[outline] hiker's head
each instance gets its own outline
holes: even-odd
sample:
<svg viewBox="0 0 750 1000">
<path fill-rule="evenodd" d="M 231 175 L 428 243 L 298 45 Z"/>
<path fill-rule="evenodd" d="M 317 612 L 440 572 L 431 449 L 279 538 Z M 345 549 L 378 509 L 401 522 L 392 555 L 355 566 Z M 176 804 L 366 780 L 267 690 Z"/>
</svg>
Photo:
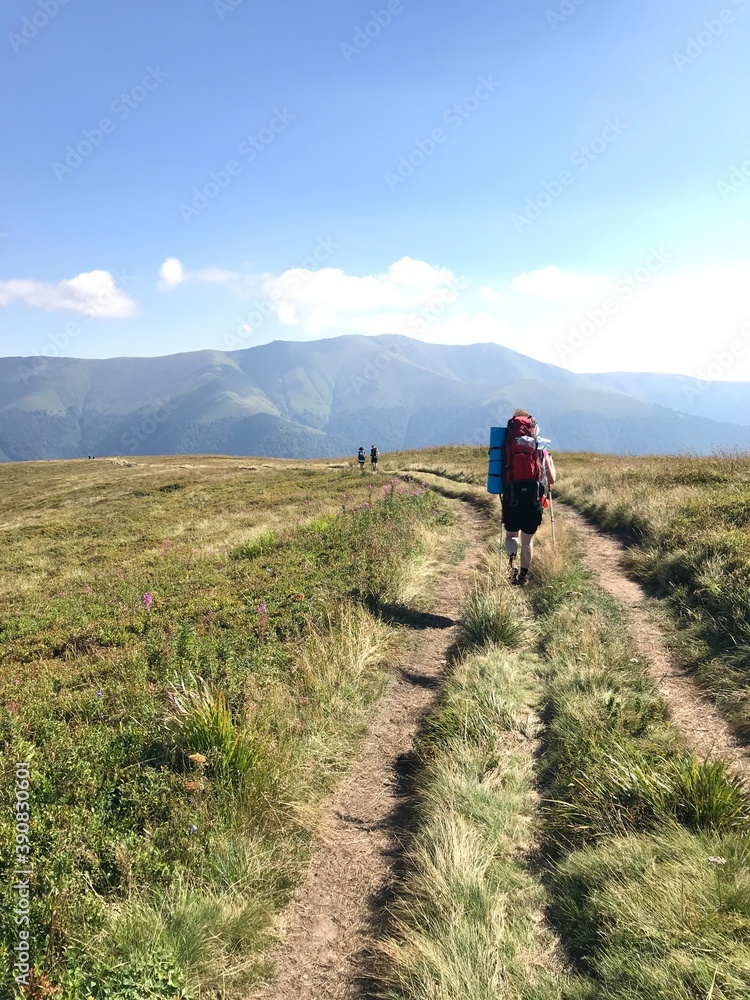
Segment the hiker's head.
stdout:
<svg viewBox="0 0 750 1000">
<path fill-rule="evenodd" d="M 519 408 L 514 411 L 513 417 L 530 417 L 530 414 L 524 409 Z"/>
</svg>

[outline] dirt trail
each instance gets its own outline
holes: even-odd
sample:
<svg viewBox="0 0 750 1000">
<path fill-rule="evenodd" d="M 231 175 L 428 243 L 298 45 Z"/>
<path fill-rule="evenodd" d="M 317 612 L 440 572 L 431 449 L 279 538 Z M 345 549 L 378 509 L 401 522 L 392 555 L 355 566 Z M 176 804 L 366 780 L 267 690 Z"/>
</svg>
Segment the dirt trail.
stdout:
<svg viewBox="0 0 750 1000">
<path fill-rule="evenodd" d="M 708 756 L 724 759 L 735 773 L 750 781 L 750 751 L 737 738 L 712 701 L 693 678 L 686 673 L 668 649 L 659 627 L 652 621 L 644 604 L 645 592 L 639 584 L 629 578 L 621 563 L 626 548 L 612 536 L 599 531 L 582 516 L 566 505 L 558 502 L 557 510 L 560 521 L 572 526 L 584 540 L 583 563 L 594 575 L 601 587 L 616 598 L 624 606 L 630 627 L 640 650 L 648 660 L 650 673 L 658 689 L 668 704 L 673 721 L 691 748 L 702 758 Z"/>
<path fill-rule="evenodd" d="M 396 880 L 395 868 L 401 852 L 398 817 L 408 797 L 401 778 L 420 724 L 437 697 L 448 650 L 455 638 L 455 612 L 481 552 L 484 517 L 464 503 L 459 507 L 469 545 L 463 560 L 440 580 L 431 613 L 420 617 L 418 638 L 399 664 L 386 693 L 374 709 L 376 714 L 360 755 L 335 794 L 324 816 L 308 876 L 276 924 L 281 940 L 271 957 L 278 967 L 278 978 L 255 994 L 257 1000 L 362 1000 L 367 996 L 365 959 L 373 936 L 373 919 Z"/>
</svg>

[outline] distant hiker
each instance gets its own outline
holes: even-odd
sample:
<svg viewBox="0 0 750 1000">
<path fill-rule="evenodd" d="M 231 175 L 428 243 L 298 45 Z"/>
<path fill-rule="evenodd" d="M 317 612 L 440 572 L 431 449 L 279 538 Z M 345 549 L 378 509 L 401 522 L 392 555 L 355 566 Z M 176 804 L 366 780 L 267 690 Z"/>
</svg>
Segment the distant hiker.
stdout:
<svg viewBox="0 0 750 1000">
<path fill-rule="evenodd" d="M 357 459 L 359 467 L 361 472 L 364 472 L 365 460 L 365 452 L 364 447 L 360 447 L 358 453 Z"/>
<path fill-rule="evenodd" d="M 525 587 L 533 555 L 533 538 L 542 521 L 543 512 L 547 502 L 546 491 L 556 480 L 555 466 L 551 456 L 539 440 L 539 428 L 534 418 L 525 410 L 517 409 L 508 423 L 503 467 L 502 522 L 506 529 L 506 548 L 511 568 L 511 582 Z M 516 566 L 519 550 L 519 533 L 521 537 L 520 568 Z"/>
<path fill-rule="evenodd" d="M 373 444 L 371 448 L 370 455 L 372 471 L 377 471 L 377 466 L 379 453 L 377 447 Z"/>
</svg>

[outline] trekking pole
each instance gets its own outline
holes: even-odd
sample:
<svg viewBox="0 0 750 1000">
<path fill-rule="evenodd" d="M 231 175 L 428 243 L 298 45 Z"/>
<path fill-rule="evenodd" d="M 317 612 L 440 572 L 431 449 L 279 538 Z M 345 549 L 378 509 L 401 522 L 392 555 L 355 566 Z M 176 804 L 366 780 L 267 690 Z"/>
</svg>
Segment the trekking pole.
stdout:
<svg viewBox="0 0 750 1000">
<path fill-rule="evenodd" d="M 551 521 L 551 529 L 552 535 L 553 547 L 556 546 L 555 531 L 555 518 L 551 492 L 550 488 L 548 486 L 547 491 L 547 496 L 549 505 Z"/>
<path fill-rule="evenodd" d="M 500 539 L 499 558 L 500 567 L 502 568 L 503 564 L 503 555 L 505 548 L 505 530 L 503 522 L 501 521 Z"/>
</svg>

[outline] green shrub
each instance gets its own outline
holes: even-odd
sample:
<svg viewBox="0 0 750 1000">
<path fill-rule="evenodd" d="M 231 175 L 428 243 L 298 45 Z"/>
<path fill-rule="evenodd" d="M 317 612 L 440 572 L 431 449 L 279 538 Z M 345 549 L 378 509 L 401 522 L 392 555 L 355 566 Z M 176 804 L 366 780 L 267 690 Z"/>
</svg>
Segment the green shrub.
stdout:
<svg viewBox="0 0 750 1000">
<path fill-rule="evenodd" d="M 722 831 L 738 827 L 748 828 L 750 817 L 750 806 L 746 790 L 740 779 L 731 774 L 724 761 L 710 761 L 700 762 L 694 754 L 686 754 L 679 757 L 673 762 L 668 775 L 673 799 L 673 807 L 678 820 L 688 826 L 698 829 L 710 829 Z"/>
<path fill-rule="evenodd" d="M 250 733 L 235 724 L 224 692 L 214 688 L 191 675 L 171 686 L 167 693 L 169 708 L 165 721 L 175 748 L 186 757 L 198 753 L 207 757 L 207 763 L 225 769 L 234 776 L 242 777 L 248 775 L 252 767 L 257 749 Z"/>
</svg>

